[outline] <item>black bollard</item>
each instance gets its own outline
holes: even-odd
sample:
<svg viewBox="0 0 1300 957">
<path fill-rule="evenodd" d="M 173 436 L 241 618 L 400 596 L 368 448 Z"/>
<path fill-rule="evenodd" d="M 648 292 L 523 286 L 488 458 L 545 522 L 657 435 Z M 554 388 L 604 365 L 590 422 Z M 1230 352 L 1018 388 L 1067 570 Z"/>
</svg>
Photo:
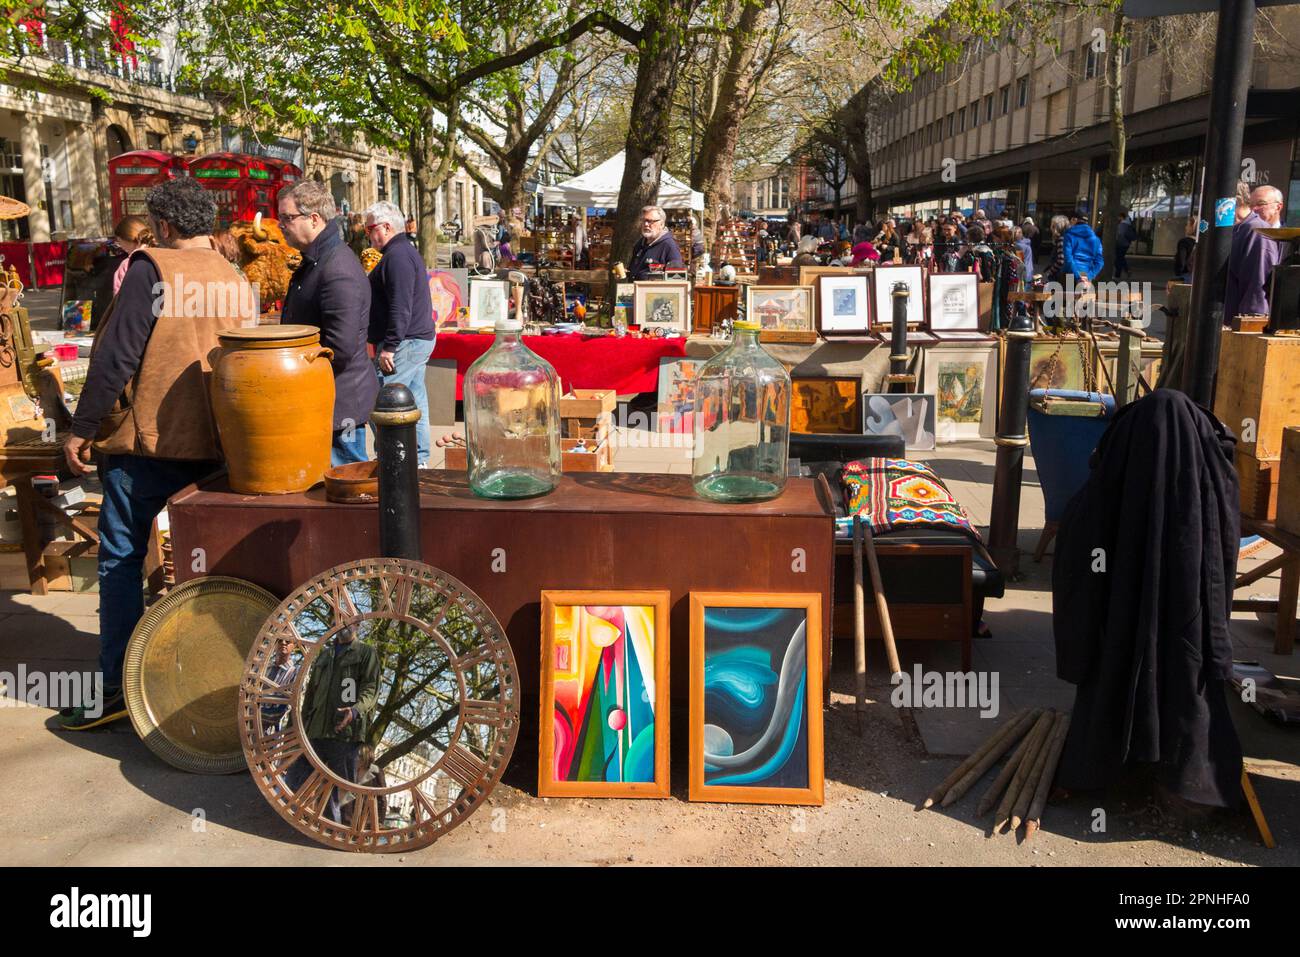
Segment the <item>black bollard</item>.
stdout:
<svg viewBox="0 0 1300 957">
<path fill-rule="evenodd" d="M 890 373 L 887 380 L 889 393 L 906 393 L 914 391 L 914 380 L 907 374 L 907 314 L 910 295 L 910 289 L 906 282 L 899 281 L 893 284 L 891 292 L 892 311 Z"/>
<path fill-rule="evenodd" d="M 996 457 L 988 547 L 991 556 L 1006 579 L 1013 580 L 1019 575 L 1018 527 L 1024 453 L 1028 443 L 1027 420 L 1032 343 L 1035 337 L 1032 318 L 1023 312 L 1014 317 L 1005 334 L 1007 339 L 1000 413 L 996 439 Z"/>
<path fill-rule="evenodd" d="M 416 426 L 421 416 L 410 389 L 400 384 L 388 384 L 381 389 L 370 420 L 379 428 L 376 442 L 379 465 L 378 491 L 380 518 L 380 553 L 382 557 L 421 561 L 418 477 L 418 451 Z"/>
</svg>

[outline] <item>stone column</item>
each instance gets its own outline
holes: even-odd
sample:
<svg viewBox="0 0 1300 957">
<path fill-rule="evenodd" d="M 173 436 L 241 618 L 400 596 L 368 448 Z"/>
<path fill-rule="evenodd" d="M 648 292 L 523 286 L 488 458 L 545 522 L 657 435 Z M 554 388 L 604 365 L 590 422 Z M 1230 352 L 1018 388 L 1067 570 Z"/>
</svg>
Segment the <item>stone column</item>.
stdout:
<svg viewBox="0 0 1300 957">
<path fill-rule="evenodd" d="M 36 117 L 29 112 L 23 116 L 21 139 L 25 190 L 27 201 L 33 210 L 29 216 L 30 238 L 32 242 L 47 242 L 50 238 L 50 212 L 44 208 L 47 196 L 42 171 L 39 130 Z"/>
<path fill-rule="evenodd" d="M 101 103 L 92 102 L 92 122 L 88 130 L 93 152 L 93 165 L 100 221 L 105 235 L 115 227 L 112 215 L 112 200 L 107 173 L 108 151 L 107 140 L 109 121 Z"/>
<path fill-rule="evenodd" d="M 133 148 L 137 150 L 149 149 L 148 133 L 149 129 L 145 112 L 141 109 L 132 109 L 131 114 L 133 128 L 132 135 L 134 141 Z"/>
<path fill-rule="evenodd" d="M 94 142 L 93 127 L 89 124 L 68 122 L 66 145 L 68 156 L 73 223 L 70 236 L 102 236 L 111 231 L 112 226 L 102 214 L 96 167 L 97 158 Z"/>
</svg>

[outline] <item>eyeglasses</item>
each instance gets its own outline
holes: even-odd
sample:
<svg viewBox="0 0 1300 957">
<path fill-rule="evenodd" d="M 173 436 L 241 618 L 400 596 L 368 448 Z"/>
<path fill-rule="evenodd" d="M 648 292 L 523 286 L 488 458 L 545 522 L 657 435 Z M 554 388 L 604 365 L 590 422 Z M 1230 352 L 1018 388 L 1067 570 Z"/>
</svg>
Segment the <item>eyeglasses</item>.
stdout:
<svg viewBox="0 0 1300 957">
<path fill-rule="evenodd" d="M 366 226 L 365 229 L 366 233 L 368 234 L 374 230 L 382 227 L 389 224 L 383 223 L 373 223 Z"/>
<path fill-rule="evenodd" d="M 1258 202 L 1254 202 L 1250 204 L 1251 208 L 1258 208 L 1277 205 L 1278 206 L 1282 205 L 1280 201 L 1260 201 Z"/>
<path fill-rule="evenodd" d="M 301 212 L 295 213 L 282 213 L 279 214 L 279 221 L 282 223 L 287 221 L 291 221 L 297 218 L 309 218 L 314 214 Z"/>
<path fill-rule="evenodd" d="M 654 224 L 664 221 L 656 218 L 647 218 L 642 220 L 642 224 Z"/>
</svg>

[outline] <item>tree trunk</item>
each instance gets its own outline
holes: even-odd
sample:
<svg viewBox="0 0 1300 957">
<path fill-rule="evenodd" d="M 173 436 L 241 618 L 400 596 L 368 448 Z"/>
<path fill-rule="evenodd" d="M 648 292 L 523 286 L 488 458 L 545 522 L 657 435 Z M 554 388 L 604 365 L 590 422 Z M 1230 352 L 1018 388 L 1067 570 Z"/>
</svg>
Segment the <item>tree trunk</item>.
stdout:
<svg viewBox="0 0 1300 957">
<path fill-rule="evenodd" d="M 863 162 L 854 164 L 850 169 L 857 189 L 855 210 L 856 224 L 863 224 L 874 221 L 875 216 L 872 178 L 872 169 L 869 158 Z"/>
<path fill-rule="evenodd" d="M 1115 271 L 1118 241 L 1118 227 L 1122 205 L 1122 189 L 1126 168 L 1126 135 L 1123 104 L 1123 59 L 1124 47 L 1121 42 L 1125 25 L 1122 12 L 1117 11 L 1112 22 L 1107 69 L 1110 99 L 1110 151 L 1103 237 L 1103 251 L 1104 265 L 1097 278 L 1111 279 Z"/>
<path fill-rule="evenodd" d="M 638 51 L 638 66 L 625 149 L 625 165 L 620 186 L 618 209 L 612 239 L 610 263 L 627 263 L 638 237 L 642 207 L 656 203 L 660 176 L 669 146 L 669 120 L 679 69 L 683 32 L 692 5 L 671 0 L 659 0 L 646 18 Z"/>
<path fill-rule="evenodd" d="M 417 218 L 417 230 L 423 257 L 427 265 L 436 267 L 439 224 L 436 220 L 435 194 L 451 175 L 455 129 L 454 120 L 449 117 L 445 143 L 438 143 L 434 128 L 432 107 L 426 106 L 421 109 L 418 125 L 412 129 L 408 143 L 408 151 L 416 183 L 420 214 Z"/>
<path fill-rule="evenodd" d="M 751 101 L 753 81 L 752 70 L 759 36 L 758 25 L 763 9 L 763 3 L 747 2 L 741 11 L 739 19 L 730 36 L 730 52 L 721 78 L 720 89 L 704 129 L 700 146 L 691 175 L 691 187 L 704 193 L 705 205 L 702 228 L 707 246 L 714 247 L 722 208 L 734 205 L 732 174 L 740 127 Z"/>
</svg>

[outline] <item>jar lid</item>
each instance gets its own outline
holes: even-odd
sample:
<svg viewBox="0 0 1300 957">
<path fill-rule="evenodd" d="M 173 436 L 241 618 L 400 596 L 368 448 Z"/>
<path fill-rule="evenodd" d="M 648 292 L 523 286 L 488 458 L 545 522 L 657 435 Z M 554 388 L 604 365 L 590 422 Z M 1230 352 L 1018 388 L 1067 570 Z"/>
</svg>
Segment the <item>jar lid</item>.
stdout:
<svg viewBox="0 0 1300 957">
<path fill-rule="evenodd" d="M 270 324 L 242 327 L 232 327 L 218 330 L 219 338 L 259 341 L 297 339 L 319 335 L 319 328 L 314 326 L 293 324 Z"/>
<path fill-rule="evenodd" d="M 523 330 L 523 324 L 517 317 L 507 317 L 505 318 L 499 318 L 494 325 L 495 332 L 518 332 Z"/>
<path fill-rule="evenodd" d="M 733 322 L 732 327 L 734 330 L 755 331 L 761 331 L 761 323 L 754 321 L 737 320 Z"/>
</svg>

